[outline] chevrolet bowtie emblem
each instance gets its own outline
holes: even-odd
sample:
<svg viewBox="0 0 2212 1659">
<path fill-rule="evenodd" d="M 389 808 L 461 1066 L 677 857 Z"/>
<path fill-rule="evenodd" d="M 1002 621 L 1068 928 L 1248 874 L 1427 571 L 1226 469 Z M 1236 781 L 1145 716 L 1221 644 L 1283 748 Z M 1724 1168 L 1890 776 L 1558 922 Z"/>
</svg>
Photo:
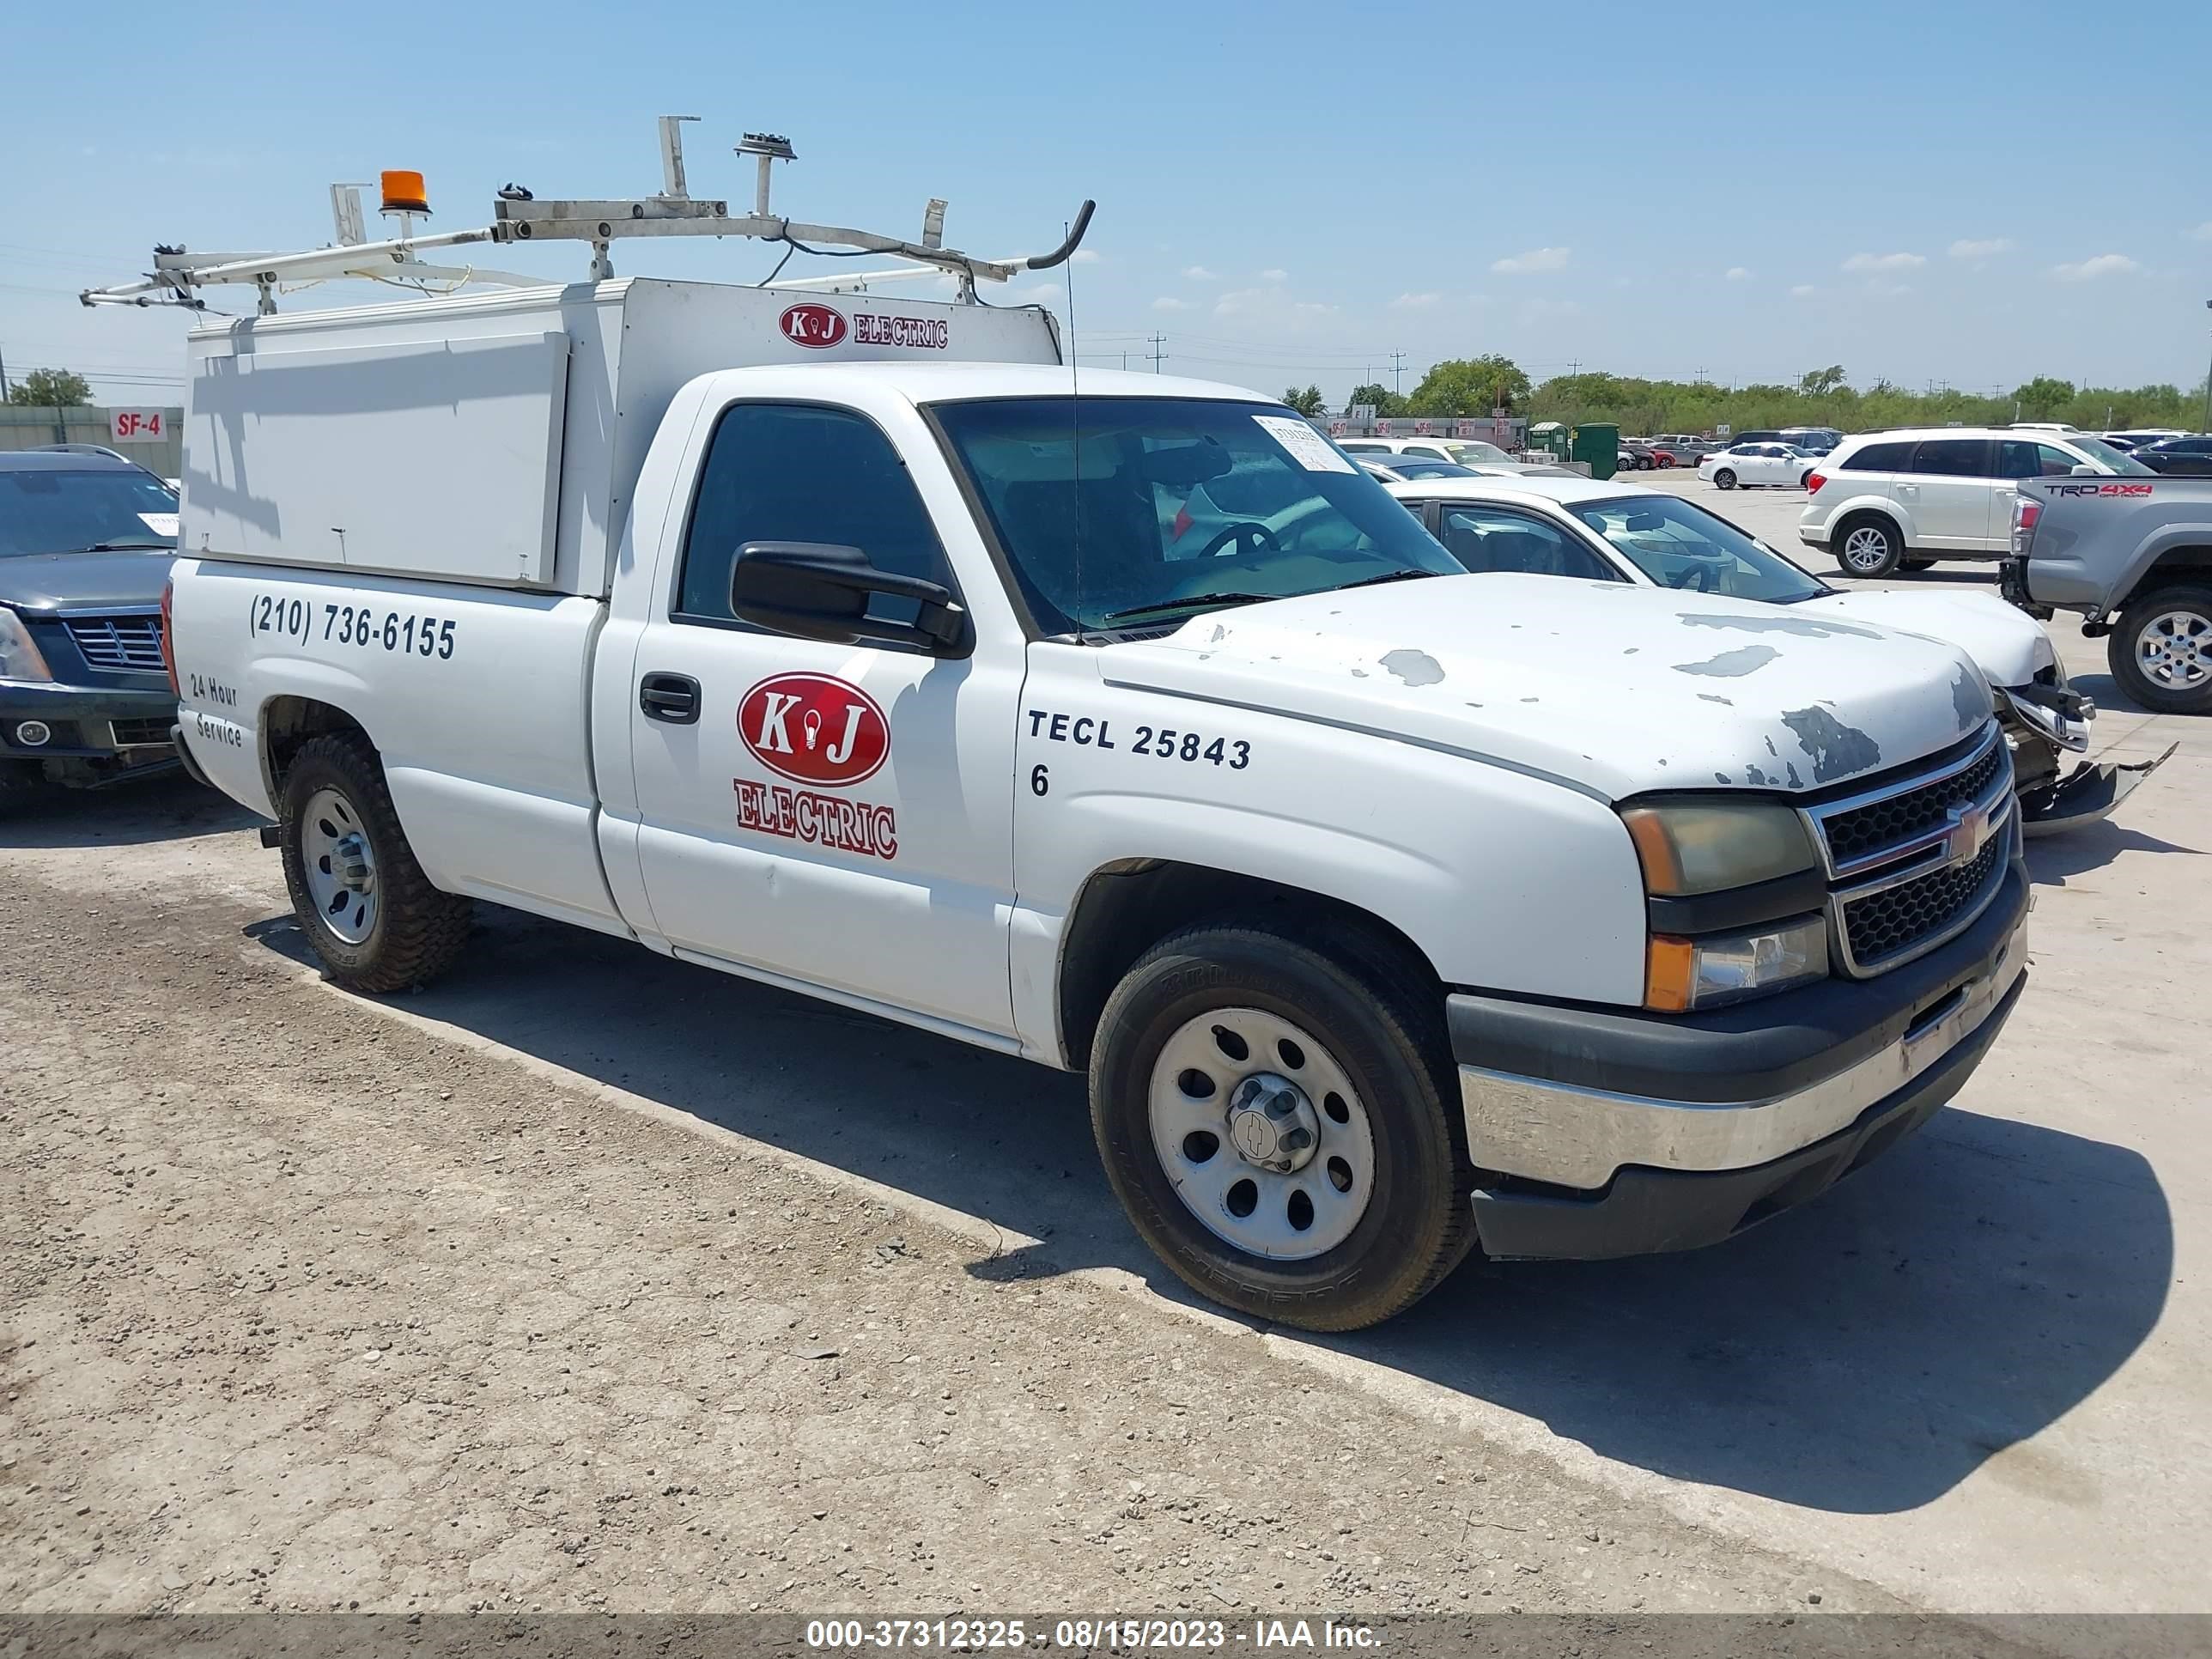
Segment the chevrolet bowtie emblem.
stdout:
<svg viewBox="0 0 2212 1659">
<path fill-rule="evenodd" d="M 1950 809 L 1945 842 L 1947 864 L 1956 866 L 1970 863 L 1978 855 L 1988 840 L 1990 827 L 1989 811 L 1972 803 Z"/>
</svg>

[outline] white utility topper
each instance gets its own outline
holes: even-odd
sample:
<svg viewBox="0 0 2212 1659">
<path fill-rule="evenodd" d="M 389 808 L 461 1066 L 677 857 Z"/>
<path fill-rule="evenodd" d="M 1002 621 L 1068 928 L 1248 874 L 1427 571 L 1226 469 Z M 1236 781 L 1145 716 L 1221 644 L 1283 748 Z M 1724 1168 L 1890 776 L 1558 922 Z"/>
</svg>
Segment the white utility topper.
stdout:
<svg viewBox="0 0 2212 1659">
<path fill-rule="evenodd" d="M 1110 1181 L 1146 1240 L 1190 1285 L 1261 1318 L 1351 1328 L 1404 1309 L 1475 1247 L 1498 1256 L 1593 1257 L 1709 1243 L 1820 1191 L 1919 1125 L 1965 1083 L 2021 993 L 2026 896 L 2005 749 L 1983 679 L 1941 642 L 1712 595 L 1466 572 L 1383 489 L 1289 409 L 1232 386 L 1072 369 L 1042 313 L 987 308 L 972 288 L 1004 272 L 924 240 L 892 248 L 963 279 L 951 304 L 634 281 L 242 320 L 196 331 L 171 634 L 188 763 L 274 825 L 301 926 L 339 984 L 391 992 L 456 968 L 480 897 L 1089 1076 L 1094 1127 Z M 155 280 L 171 298 L 196 298 L 219 271 L 166 267 Z"/>
</svg>

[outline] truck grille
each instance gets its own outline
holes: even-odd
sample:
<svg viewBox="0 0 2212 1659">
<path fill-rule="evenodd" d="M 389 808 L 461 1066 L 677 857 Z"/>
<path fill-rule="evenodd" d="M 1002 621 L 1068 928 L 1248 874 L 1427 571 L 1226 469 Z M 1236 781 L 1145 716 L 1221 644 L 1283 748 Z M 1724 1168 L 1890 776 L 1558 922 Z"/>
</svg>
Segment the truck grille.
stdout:
<svg viewBox="0 0 2212 1659">
<path fill-rule="evenodd" d="M 1832 878 L 1829 910 L 1838 956 L 1844 971 L 1857 978 L 1876 975 L 1933 950 L 1966 929 L 1996 896 L 2016 842 L 2013 773 L 2007 749 L 1993 721 L 1978 737 L 1937 763 L 1843 799 L 1804 809 Z"/>
<path fill-rule="evenodd" d="M 1970 921 L 1993 891 L 2012 846 L 2010 827 L 1992 838 L 1968 864 L 1949 866 L 1839 905 L 1845 957 L 1862 974 L 1878 973 L 1931 937 L 1948 938 L 1959 929 L 1951 927 L 1963 915 Z"/>
<path fill-rule="evenodd" d="M 164 672 L 160 617 L 155 614 L 71 617 L 65 620 L 65 628 L 89 666 L 105 670 Z"/>
</svg>

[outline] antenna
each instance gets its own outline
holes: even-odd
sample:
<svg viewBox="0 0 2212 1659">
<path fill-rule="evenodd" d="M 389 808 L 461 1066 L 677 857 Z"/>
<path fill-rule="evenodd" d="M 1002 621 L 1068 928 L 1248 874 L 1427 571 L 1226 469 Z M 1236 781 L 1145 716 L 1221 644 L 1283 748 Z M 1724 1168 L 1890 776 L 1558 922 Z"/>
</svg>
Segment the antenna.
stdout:
<svg viewBox="0 0 2212 1659">
<path fill-rule="evenodd" d="M 1067 356 L 1071 383 L 1071 434 L 1073 564 L 1077 605 L 1082 607 L 1085 593 L 1082 572 L 1083 538 L 1081 520 L 1082 503 L 1080 461 L 1081 442 L 1079 356 L 1077 349 L 1076 315 L 1073 292 L 1073 261 L 1067 260 L 1064 270 L 1068 313 Z M 1064 246 L 1072 244 L 1077 233 L 1064 224 Z M 1083 617 L 1076 617 L 1079 639 L 1084 631 Z"/>
</svg>

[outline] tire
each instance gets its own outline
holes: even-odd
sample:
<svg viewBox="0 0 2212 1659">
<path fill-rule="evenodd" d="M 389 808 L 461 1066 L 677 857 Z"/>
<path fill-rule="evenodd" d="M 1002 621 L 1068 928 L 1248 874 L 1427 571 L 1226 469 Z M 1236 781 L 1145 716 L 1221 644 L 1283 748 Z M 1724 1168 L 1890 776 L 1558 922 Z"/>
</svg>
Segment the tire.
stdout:
<svg viewBox="0 0 2212 1659">
<path fill-rule="evenodd" d="M 470 902 L 433 887 L 416 860 L 394 811 L 376 750 L 362 736 L 329 734 L 312 738 L 297 751 L 285 775 L 282 794 L 279 841 L 286 883 L 300 926 L 332 981 L 350 990 L 374 994 L 395 992 L 431 981 L 450 968 L 466 945 L 471 915 Z M 332 859 L 356 835 L 366 846 L 367 891 L 344 889 L 340 873 L 359 853 L 355 848 Z M 320 896 L 326 888 L 345 901 L 343 907 Z"/>
<path fill-rule="evenodd" d="M 1833 545 L 1838 563 L 1846 574 L 1863 579 L 1879 579 L 1893 574 L 1901 563 L 1905 552 L 1901 536 L 1893 522 L 1878 514 L 1869 514 L 1853 517 L 1838 527 Z"/>
<path fill-rule="evenodd" d="M 1732 469 L 1723 467 L 1717 470 L 1713 476 L 1713 482 L 1717 488 L 1724 491 L 1735 489 L 1737 486 L 1737 476 Z"/>
<path fill-rule="evenodd" d="M 48 799 L 54 791 L 43 777 L 43 769 L 35 762 L 0 761 L 0 818 L 32 809 Z"/>
<path fill-rule="evenodd" d="M 2212 587 L 2185 585 L 2164 586 L 2138 594 L 2125 606 L 2107 640 L 2108 665 L 2114 678 L 2130 700 L 2158 713 L 2212 714 Z M 2146 647 L 2164 648 L 2165 657 L 2147 667 Z"/>
<path fill-rule="evenodd" d="M 1224 923 L 1192 927 L 1158 943 L 1128 971 L 1107 1002 L 1093 1047 L 1090 1081 L 1093 1127 L 1109 1180 L 1139 1235 L 1172 1272 L 1200 1294 L 1255 1317 L 1313 1331 L 1350 1331 L 1389 1319 L 1417 1302 L 1457 1266 L 1474 1244 L 1469 1170 L 1437 994 L 1398 953 L 1350 929 L 1297 939 L 1260 927 Z M 1228 1107 L 1264 1070 L 1291 1082 L 1320 1141 L 1295 1175 L 1271 1175 L 1240 1154 Z M 1264 1037 L 1271 1023 L 1304 1042 L 1232 1059 L 1221 1034 L 1231 1025 Z M 1316 1249 L 1299 1255 L 1299 1194 L 1322 1190 L 1323 1177 L 1346 1200 L 1322 1193 L 1328 1212 L 1304 1200 Z M 1273 1255 L 1236 1242 L 1235 1234 L 1273 1227 L 1283 1243 Z M 1206 1049 L 1194 1069 L 1173 1070 L 1194 1041 Z M 1236 1212 L 1239 1188 L 1261 1194 Z"/>
</svg>

